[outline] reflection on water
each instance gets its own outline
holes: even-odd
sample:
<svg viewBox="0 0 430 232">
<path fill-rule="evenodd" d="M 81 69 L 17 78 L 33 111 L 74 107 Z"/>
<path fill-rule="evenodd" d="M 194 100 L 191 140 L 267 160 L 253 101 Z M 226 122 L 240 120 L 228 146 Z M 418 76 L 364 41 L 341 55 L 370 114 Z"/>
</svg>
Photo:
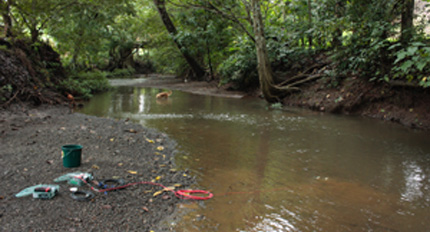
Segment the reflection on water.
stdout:
<svg viewBox="0 0 430 232">
<path fill-rule="evenodd" d="M 424 196 L 424 191 L 428 189 L 428 186 L 424 186 L 424 182 L 426 177 L 421 167 L 414 161 L 405 161 L 403 164 L 404 168 L 405 180 L 405 189 L 403 193 L 402 194 L 402 200 L 410 202 L 412 202 L 421 198 Z"/>
<path fill-rule="evenodd" d="M 193 203 L 186 209 L 191 210 L 176 226 L 175 231 L 412 231 L 430 231 L 430 154 L 429 133 L 410 130 L 399 126 L 361 118 L 327 115 L 294 109 L 285 112 L 268 110 L 264 102 L 257 99 L 226 99 L 176 92 L 167 100 L 156 100 L 154 95 L 163 90 L 144 88 L 121 87 L 111 92 L 95 96 L 82 111 L 88 114 L 118 118 L 128 118 L 145 126 L 158 129 L 177 141 L 179 151 L 176 162 L 180 167 L 189 169 L 198 177 L 199 185 L 215 194 L 214 198 L 203 203 Z"/>
</svg>

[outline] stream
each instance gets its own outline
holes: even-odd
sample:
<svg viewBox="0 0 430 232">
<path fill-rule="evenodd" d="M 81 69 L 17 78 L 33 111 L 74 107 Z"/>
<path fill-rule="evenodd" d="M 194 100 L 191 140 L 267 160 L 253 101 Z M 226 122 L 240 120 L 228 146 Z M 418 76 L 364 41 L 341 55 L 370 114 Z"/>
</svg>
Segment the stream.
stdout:
<svg viewBox="0 0 430 232">
<path fill-rule="evenodd" d="M 177 91 L 167 100 L 156 100 L 155 96 L 162 89 L 120 86 L 108 92 L 94 96 L 80 111 L 85 114 L 122 119 L 126 118 L 150 128 L 154 128 L 174 139 L 178 144 L 175 163 L 182 169 L 188 169 L 198 180 L 199 188 L 211 191 L 215 196 L 210 200 L 179 205 L 182 220 L 167 222 L 176 231 L 217 231 L 221 232 L 240 231 L 430 231 L 430 132 L 414 130 L 387 122 L 359 117 L 334 115 L 293 108 L 281 110 L 269 109 L 267 103 L 257 98 L 232 99 L 198 95 Z"/>
</svg>

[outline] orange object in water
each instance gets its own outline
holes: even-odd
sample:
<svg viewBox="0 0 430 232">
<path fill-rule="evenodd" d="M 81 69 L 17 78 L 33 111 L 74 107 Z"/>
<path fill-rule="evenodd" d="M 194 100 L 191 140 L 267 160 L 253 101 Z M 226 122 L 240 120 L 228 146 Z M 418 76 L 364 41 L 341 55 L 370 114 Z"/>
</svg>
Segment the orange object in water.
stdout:
<svg viewBox="0 0 430 232">
<path fill-rule="evenodd" d="M 166 92 L 162 92 L 157 94 L 156 97 L 158 99 L 164 98 L 168 98 L 172 93 L 171 89 L 170 91 Z"/>
<path fill-rule="evenodd" d="M 73 95 L 69 94 L 67 94 L 67 98 L 72 101 L 74 100 L 74 99 Z"/>
</svg>

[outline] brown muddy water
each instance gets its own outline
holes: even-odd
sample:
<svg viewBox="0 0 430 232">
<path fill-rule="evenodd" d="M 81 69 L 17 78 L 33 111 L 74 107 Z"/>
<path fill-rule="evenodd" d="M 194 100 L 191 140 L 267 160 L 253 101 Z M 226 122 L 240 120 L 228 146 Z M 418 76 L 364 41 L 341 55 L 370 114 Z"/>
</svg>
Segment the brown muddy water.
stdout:
<svg viewBox="0 0 430 232">
<path fill-rule="evenodd" d="M 180 232 L 209 231 L 227 232 L 234 231 L 430 231 L 430 132 L 417 131 L 394 124 L 358 117 L 329 115 L 291 108 L 284 111 L 269 109 L 263 100 L 253 98 L 233 99 L 196 95 L 175 91 L 169 100 L 156 101 L 155 96 L 161 89 L 130 87 L 118 87 L 111 91 L 94 97 L 81 111 L 86 114 L 116 118 L 128 118 L 147 127 L 156 128 L 178 142 L 177 163 L 181 169 L 189 169 L 198 179 L 199 187 L 214 192 L 214 198 L 203 202 L 192 202 L 182 205 L 183 219 L 176 222 L 168 222 L 173 229 Z"/>
</svg>

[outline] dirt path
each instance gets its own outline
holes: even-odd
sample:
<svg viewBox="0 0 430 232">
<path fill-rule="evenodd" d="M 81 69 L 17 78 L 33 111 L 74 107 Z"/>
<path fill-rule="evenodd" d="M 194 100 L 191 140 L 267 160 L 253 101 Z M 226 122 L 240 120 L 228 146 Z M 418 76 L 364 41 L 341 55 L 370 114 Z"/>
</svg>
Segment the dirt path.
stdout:
<svg viewBox="0 0 430 232">
<path fill-rule="evenodd" d="M 171 191 L 156 195 L 155 193 L 163 188 L 150 185 L 138 185 L 105 194 L 97 192 L 91 201 L 80 202 L 71 198 L 69 190 L 71 186 L 66 183 L 60 183 L 60 193 L 52 199 L 48 200 L 33 199 L 32 196 L 17 198 L 13 195 L 28 187 L 39 184 L 56 184 L 52 180 L 69 172 L 91 172 L 97 180 L 116 178 L 122 178 L 128 183 L 143 181 L 154 181 L 167 186 L 180 185 L 185 188 L 195 183 L 194 179 L 184 171 L 176 171 L 173 159 L 176 144 L 163 134 L 129 122 L 88 116 L 76 113 L 70 114 L 68 109 L 63 107 L 54 107 L 22 108 L 16 105 L 5 111 L 0 111 L 0 168 L 1 172 L 0 201 L 0 231 L 152 231 L 168 231 L 169 227 L 158 224 L 161 220 L 174 212 L 177 204 L 184 200 L 178 199 Z M 76 168 L 63 168 L 61 156 L 61 146 L 66 144 L 79 144 L 83 146 L 81 166 Z M 82 186 L 81 190 L 89 190 L 88 186 Z"/>
</svg>

